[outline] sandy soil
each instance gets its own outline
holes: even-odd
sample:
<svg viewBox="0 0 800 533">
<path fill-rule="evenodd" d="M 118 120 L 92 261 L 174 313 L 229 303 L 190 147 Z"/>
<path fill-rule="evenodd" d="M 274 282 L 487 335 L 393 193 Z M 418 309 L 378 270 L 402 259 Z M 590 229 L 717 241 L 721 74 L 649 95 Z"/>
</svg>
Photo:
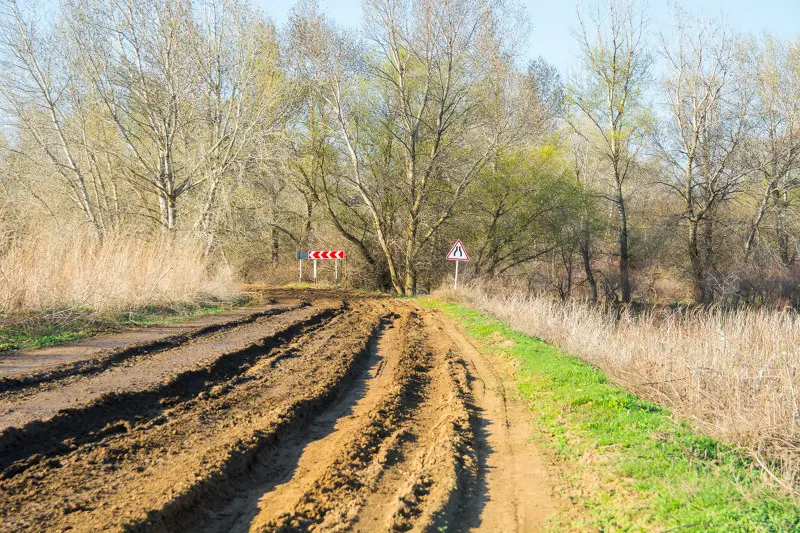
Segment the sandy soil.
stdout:
<svg viewBox="0 0 800 533">
<path fill-rule="evenodd" d="M 547 471 L 529 439 L 528 414 L 511 395 L 510 377 L 473 347 L 453 322 L 410 301 L 355 295 L 340 291 L 263 291 L 277 303 L 211 323 L 185 324 L 178 333 L 156 332 L 150 337 L 106 339 L 107 349 L 69 347 L 62 361 L 34 352 L 16 355 L 16 363 L 0 370 L 0 434 L 0 531 L 174 531 L 231 532 L 314 531 L 541 531 L 554 508 Z"/>
</svg>

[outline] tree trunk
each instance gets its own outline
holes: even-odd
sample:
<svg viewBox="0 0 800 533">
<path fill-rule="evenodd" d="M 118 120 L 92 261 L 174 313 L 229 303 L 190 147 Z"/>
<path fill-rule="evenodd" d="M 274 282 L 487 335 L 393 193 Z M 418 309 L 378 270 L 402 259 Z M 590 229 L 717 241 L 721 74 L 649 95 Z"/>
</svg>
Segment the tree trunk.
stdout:
<svg viewBox="0 0 800 533">
<path fill-rule="evenodd" d="M 768 180 L 767 183 L 758 212 L 751 225 L 745 244 L 745 249 L 744 260 L 747 261 L 751 252 L 759 226 L 765 215 L 768 207 L 769 200 L 777 186 L 777 182 L 774 180 Z"/>
<path fill-rule="evenodd" d="M 628 238 L 627 217 L 621 187 L 618 183 L 616 202 L 620 225 L 618 237 L 620 261 L 619 262 L 619 269 L 622 303 L 628 303 L 631 301 L 631 290 L 629 270 L 629 259 Z"/>
<path fill-rule="evenodd" d="M 298 243 L 301 250 L 306 249 L 311 232 L 312 226 L 312 218 L 314 205 L 311 197 L 306 197 L 306 212 L 302 229 L 300 234 L 300 238 Z"/>
<path fill-rule="evenodd" d="M 417 233 L 417 218 L 413 213 L 409 220 L 409 225 L 406 238 L 405 276 L 404 283 L 404 294 L 409 295 L 415 295 L 416 287 L 416 273 L 414 261 Z"/>
<path fill-rule="evenodd" d="M 215 234 L 215 218 L 216 200 L 219 183 L 221 178 L 217 175 L 212 175 L 208 177 L 210 184 L 206 200 L 201 214 L 196 224 L 196 228 L 200 229 L 203 235 L 205 241 L 204 248 L 204 255 L 210 254 L 214 246 Z"/>
<path fill-rule="evenodd" d="M 379 234 L 379 243 L 386 259 L 392 286 L 397 294 L 401 295 L 405 295 L 404 286 L 401 282 L 400 277 L 399 277 L 395 266 L 394 259 L 389 248 L 388 244 L 382 234 Z"/>
<path fill-rule="evenodd" d="M 177 208 L 175 195 L 164 191 L 160 191 L 158 196 L 161 215 L 161 221 L 164 229 L 173 230 L 176 228 L 177 220 Z"/>
<path fill-rule="evenodd" d="M 774 198 L 774 202 L 776 210 L 776 236 L 778 252 L 781 263 L 784 267 L 790 267 L 794 259 L 794 254 L 790 254 L 789 246 L 790 236 L 786 228 L 788 216 L 788 196 L 786 191 L 775 191 Z"/>
<path fill-rule="evenodd" d="M 567 256 L 562 255 L 562 260 L 564 264 L 566 277 L 565 282 L 565 288 L 563 296 L 561 301 L 566 301 L 570 300 L 572 295 L 573 273 L 573 261 L 572 252 L 570 252 Z"/>
<path fill-rule="evenodd" d="M 279 260 L 279 230 L 274 226 L 272 226 L 271 231 L 271 263 L 273 268 L 277 268 Z"/>
<path fill-rule="evenodd" d="M 171 159 L 170 153 L 162 153 L 160 160 L 160 173 L 159 180 L 160 184 L 159 195 L 159 205 L 161 210 L 162 222 L 163 226 L 169 230 L 175 229 L 177 224 L 177 195 L 175 189 L 175 181 L 174 170 Z"/>
<path fill-rule="evenodd" d="M 417 274 L 412 264 L 409 271 L 408 269 L 405 274 L 404 290 L 404 294 L 413 296 L 416 295 L 417 278 Z"/>
<path fill-rule="evenodd" d="M 583 238 L 581 248 L 581 253 L 586 280 L 589 285 L 590 291 L 590 295 L 589 300 L 591 304 L 596 304 L 598 300 L 598 294 L 597 283 L 593 273 L 593 269 L 591 264 L 590 247 L 590 230 L 588 220 L 584 219 L 582 223 Z"/>
<path fill-rule="evenodd" d="M 704 253 L 705 269 L 707 271 L 715 268 L 713 237 L 713 219 L 708 216 L 704 217 L 703 232 Z"/>
<path fill-rule="evenodd" d="M 220 177 L 213 175 L 206 177 L 209 183 L 209 187 L 204 206 L 201 214 L 196 226 L 204 232 L 210 228 L 213 210 L 215 209 L 216 199 L 219 182 Z"/>
<path fill-rule="evenodd" d="M 279 205 L 278 196 L 279 192 L 273 188 L 272 192 L 275 194 L 270 194 L 269 202 L 270 206 L 270 216 L 275 224 L 271 224 L 270 237 L 271 244 L 270 247 L 270 252 L 271 264 L 274 269 L 278 266 L 279 258 L 280 241 L 279 236 L 279 230 L 277 225 L 278 219 L 278 209 Z"/>
<path fill-rule="evenodd" d="M 690 267 L 693 284 L 694 299 L 698 303 L 707 303 L 707 295 L 705 285 L 703 263 L 700 255 L 698 243 L 698 231 L 699 221 L 695 219 L 689 219 L 688 246 L 688 252 L 690 260 Z"/>
<path fill-rule="evenodd" d="M 167 214 L 168 228 L 173 231 L 177 226 L 177 200 L 175 195 L 171 194 L 167 199 Z"/>
<path fill-rule="evenodd" d="M 703 229 L 704 253 L 704 277 L 715 269 L 713 238 L 713 219 L 707 216 L 704 220 Z M 713 286 L 708 279 L 704 279 L 704 296 L 703 303 L 711 303 L 714 298 L 714 293 Z"/>
</svg>

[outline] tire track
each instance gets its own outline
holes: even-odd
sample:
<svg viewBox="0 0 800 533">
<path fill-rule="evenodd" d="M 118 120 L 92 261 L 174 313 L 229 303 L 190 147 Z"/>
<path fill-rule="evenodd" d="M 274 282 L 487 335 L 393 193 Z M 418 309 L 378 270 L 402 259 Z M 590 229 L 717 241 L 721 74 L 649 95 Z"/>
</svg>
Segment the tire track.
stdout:
<svg viewBox="0 0 800 533">
<path fill-rule="evenodd" d="M 532 532 L 540 530 L 557 505 L 550 492 L 551 484 L 544 464 L 530 439 L 529 414 L 521 403 L 510 398 L 507 391 L 514 390 L 512 376 L 499 370 L 488 356 L 481 354 L 451 321 L 439 318 L 438 323 L 451 350 L 458 353 L 465 370 L 470 376 L 470 393 L 474 403 L 472 423 L 476 437 L 477 485 L 448 522 L 452 531 Z"/>
<path fill-rule="evenodd" d="M 133 356 L 124 363 L 94 377 L 68 377 L 53 386 L 53 390 L 70 391 L 72 380 L 90 382 L 125 371 L 142 374 L 149 380 L 143 385 L 135 380 L 95 398 L 85 394 L 82 404 L 0 434 L 0 531 L 232 532 L 343 531 L 535 531 L 551 510 L 546 473 L 527 439 L 526 415 L 514 399 L 508 376 L 470 344 L 450 321 L 407 300 L 360 297 L 334 304 L 325 291 L 304 291 L 315 304 L 228 330 L 234 348 L 204 355 L 188 344 L 163 352 Z M 162 379 L 151 376 L 152 370 L 177 363 L 190 353 L 199 358 L 199 366 L 174 368 Z M 30 399 L 28 395 L 11 393 L 5 398 Z"/>
<path fill-rule="evenodd" d="M 413 422 L 408 429 L 409 436 L 399 454 L 400 460 L 382 473 L 380 480 L 372 489 L 363 505 L 353 529 L 360 532 L 383 531 L 433 531 L 443 528 L 449 530 L 448 525 L 463 498 L 474 491 L 477 471 L 475 467 L 474 437 L 470 421 L 469 390 L 466 371 L 456 353 L 433 350 L 434 361 L 430 385 L 425 402 L 413 418 Z M 428 337 L 433 338 L 439 333 L 427 322 Z"/>
<path fill-rule="evenodd" d="M 43 384 L 51 387 L 66 378 L 96 374 L 138 356 L 149 355 L 175 348 L 197 339 L 252 323 L 259 319 L 279 315 L 309 305 L 304 301 L 294 305 L 286 305 L 254 312 L 241 318 L 220 323 L 216 323 L 180 334 L 167 336 L 148 341 L 131 344 L 115 349 L 98 351 L 89 357 L 16 376 L 8 376 L 0 377 L 0 401 L 4 400 L 4 394 L 11 392 L 19 392 L 31 387 Z"/>
<path fill-rule="evenodd" d="M 431 327 L 427 314 L 408 305 L 402 306 L 395 304 L 393 309 L 402 315 L 381 338 L 373 365 L 374 374 L 366 386 L 366 394 L 354 405 L 349 417 L 337 412 L 340 418 L 333 431 L 305 447 L 295 469 L 286 476 L 262 485 L 259 491 L 251 490 L 247 497 L 249 513 L 233 519 L 223 516 L 206 525 L 203 533 L 222 531 L 242 532 L 335 531 L 424 531 L 444 525 L 475 485 L 477 472 L 469 404 L 469 387 L 466 371 L 457 354 L 450 351 L 434 350 L 429 338 L 442 333 Z"/>
<path fill-rule="evenodd" d="M 246 474 L 261 451 L 278 443 L 288 431 L 304 423 L 315 412 L 326 407 L 349 381 L 357 362 L 364 356 L 369 339 L 380 323 L 380 308 L 372 305 L 357 305 L 349 312 L 335 317 L 324 327 L 307 332 L 293 342 L 303 347 L 298 356 L 285 358 L 275 367 L 269 366 L 269 359 L 261 359 L 239 374 L 190 400 L 169 407 L 158 418 L 128 427 L 120 433 L 107 435 L 99 441 L 85 444 L 57 459 L 58 465 L 49 460 L 34 465 L 27 471 L 2 482 L 0 504 L 1 528 L 23 531 L 69 527 L 76 531 L 106 531 L 139 530 L 172 531 L 199 505 L 203 505 L 236 485 L 235 480 Z"/>
<path fill-rule="evenodd" d="M 254 342 L 206 361 L 200 367 L 173 375 L 143 388 L 103 394 L 78 407 L 60 410 L 52 417 L 29 422 L 20 428 L 8 427 L 0 433 L 0 480 L 17 474 L 47 458 L 67 453 L 84 444 L 100 440 L 112 433 L 125 431 L 132 424 L 138 424 L 161 416 L 168 407 L 179 404 L 212 388 L 219 382 L 232 378 L 253 362 L 285 344 L 294 337 L 320 327 L 343 310 L 337 308 L 307 309 L 300 317 L 276 328 L 271 334 Z M 25 403 L 36 403 L 37 397 L 25 397 Z M 6 409 L 18 408 L 16 403 Z M 179 351 L 174 357 L 181 356 Z"/>
<path fill-rule="evenodd" d="M 278 516 L 273 515 L 281 507 L 265 506 L 250 525 L 250 531 L 307 531 L 313 529 L 331 530 L 342 529 L 350 525 L 368 493 L 387 465 L 392 463 L 407 434 L 406 424 L 414 411 L 424 399 L 424 390 L 430 379 L 428 375 L 432 363 L 422 330 L 422 319 L 413 311 L 399 320 L 399 345 L 394 351 L 398 358 L 389 387 L 375 405 L 360 417 L 360 421 L 353 429 L 350 439 L 336 449 L 328 451 L 333 461 L 310 486 L 302 492 L 296 504 Z"/>
<path fill-rule="evenodd" d="M 340 446 L 347 439 L 336 438 L 343 434 L 350 435 L 347 426 L 351 429 L 358 423 L 360 412 L 367 411 L 380 400 L 386 387 L 391 384 L 396 358 L 387 357 L 385 346 L 396 346 L 400 315 L 392 314 L 384 318 L 381 326 L 368 344 L 368 356 L 360 363 L 353 383 L 329 406 L 306 425 L 283 440 L 280 448 L 263 453 L 250 476 L 238 485 L 239 490 L 222 505 L 209 510 L 206 505 L 207 513 L 197 522 L 188 522 L 175 531 L 197 531 L 202 533 L 223 532 L 239 533 L 249 530 L 251 523 L 265 505 L 281 506 L 283 501 L 290 504 L 303 494 L 303 479 L 312 479 L 327 466 L 331 456 L 328 448 Z"/>
</svg>

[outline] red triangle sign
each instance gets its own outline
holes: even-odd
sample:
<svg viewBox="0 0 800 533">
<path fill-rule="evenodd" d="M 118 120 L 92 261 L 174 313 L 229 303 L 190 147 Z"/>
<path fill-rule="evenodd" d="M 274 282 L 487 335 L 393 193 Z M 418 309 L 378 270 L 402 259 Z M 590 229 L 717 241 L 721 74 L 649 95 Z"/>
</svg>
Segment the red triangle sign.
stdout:
<svg viewBox="0 0 800 533">
<path fill-rule="evenodd" d="M 446 259 L 450 261 L 469 261 L 469 258 L 463 245 L 461 241 L 457 240 L 448 254 Z"/>
</svg>

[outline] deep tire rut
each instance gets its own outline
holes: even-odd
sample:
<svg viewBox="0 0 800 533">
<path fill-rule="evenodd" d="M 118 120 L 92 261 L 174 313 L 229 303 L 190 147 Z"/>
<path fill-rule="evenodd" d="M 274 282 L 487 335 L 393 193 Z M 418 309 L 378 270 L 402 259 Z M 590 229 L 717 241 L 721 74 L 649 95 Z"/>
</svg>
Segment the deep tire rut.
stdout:
<svg viewBox="0 0 800 533">
<path fill-rule="evenodd" d="M 171 335 L 114 349 L 100 351 L 87 358 L 46 368 L 40 371 L 29 372 L 19 376 L 7 377 L 0 377 L 0 402 L 4 399 L 4 395 L 9 392 L 15 392 L 42 384 L 52 385 L 65 378 L 95 374 L 138 356 L 149 355 L 178 347 L 193 340 L 255 322 L 259 319 L 277 315 L 308 305 L 307 301 L 294 305 L 284 305 L 251 313 L 241 318 L 220 323 L 215 323 L 176 335 Z"/>
<path fill-rule="evenodd" d="M 343 528 L 351 523 L 367 492 L 381 474 L 384 467 L 394 461 L 406 432 L 405 424 L 423 399 L 423 391 L 429 380 L 430 356 L 422 336 L 421 319 L 417 313 L 411 311 L 397 321 L 396 326 L 399 330 L 399 345 L 390 349 L 398 356 L 388 391 L 360 417 L 360 423 L 354 425 L 351 435 L 332 455 L 332 462 L 300 497 L 294 507 L 274 518 L 269 517 L 275 510 L 266 506 L 254 520 L 250 529 L 257 531 L 301 531 L 313 528 L 328 529 Z"/>
<path fill-rule="evenodd" d="M 0 432 L 0 479 L 5 479 L 18 474 L 41 460 L 73 451 L 80 446 L 100 441 L 111 433 L 124 432 L 132 425 L 137 425 L 160 418 L 170 406 L 177 405 L 214 388 L 219 383 L 237 376 L 243 370 L 260 358 L 269 356 L 271 351 L 283 345 L 295 336 L 307 333 L 322 326 L 341 310 L 329 307 L 282 327 L 269 336 L 230 352 L 225 352 L 200 367 L 177 374 L 141 390 L 125 390 L 102 395 L 79 407 L 61 410 L 52 418 L 33 421 L 20 428 L 11 427 Z"/>
</svg>

